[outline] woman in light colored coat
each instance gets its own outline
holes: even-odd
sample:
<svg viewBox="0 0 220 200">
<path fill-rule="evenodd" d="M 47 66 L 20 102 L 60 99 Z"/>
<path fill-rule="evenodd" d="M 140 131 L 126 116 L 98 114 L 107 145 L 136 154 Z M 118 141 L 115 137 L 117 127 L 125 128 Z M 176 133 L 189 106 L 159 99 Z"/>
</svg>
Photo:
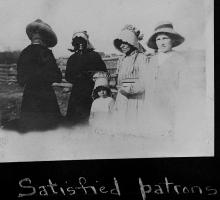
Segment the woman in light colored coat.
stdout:
<svg viewBox="0 0 220 200">
<path fill-rule="evenodd" d="M 140 31 L 135 28 L 134 26 L 130 25 L 126 25 L 122 30 L 119 35 L 114 41 L 115 48 L 124 54 L 118 61 L 118 67 L 117 71 L 118 75 L 117 83 L 118 89 L 118 93 L 116 98 L 115 107 L 116 118 L 118 118 L 117 122 L 121 125 L 121 129 L 126 127 L 129 130 L 137 128 L 139 119 L 139 116 L 142 109 L 145 95 L 144 86 L 144 71 L 146 67 L 146 57 L 144 53 L 144 49 L 139 42 L 143 37 L 143 35 L 140 35 Z"/>
<path fill-rule="evenodd" d="M 181 131 L 192 125 L 189 119 L 195 119 L 196 114 L 195 107 L 201 100 L 197 92 L 197 88 L 195 90 L 193 85 L 198 84 L 194 79 L 190 65 L 190 61 L 188 60 L 183 52 L 173 50 L 174 47 L 181 45 L 184 41 L 183 37 L 175 31 L 171 22 L 160 22 L 156 27 L 152 35 L 147 42 L 148 47 L 156 50 L 156 54 L 150 58 L 146 73 L 146 79 L 145 81 L 146 85 L 145 90 L 146 94 L 145 109 L 145 119 L 148 127 L 148 131 L 153 131 L 159 133 L 159 135 L 173 135 L 178 127 Z M 196 103 L 193 107 L 192 102 Z M 200 100 L 195 102 L 195 99 Z"/>
</svg>

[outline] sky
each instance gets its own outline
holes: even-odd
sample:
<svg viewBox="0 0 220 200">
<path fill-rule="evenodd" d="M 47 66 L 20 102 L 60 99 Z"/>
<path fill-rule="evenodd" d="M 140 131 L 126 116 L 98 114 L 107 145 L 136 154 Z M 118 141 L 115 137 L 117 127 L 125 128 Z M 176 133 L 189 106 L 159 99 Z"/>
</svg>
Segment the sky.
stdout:
<svg viewBox="0 0 220 200">
<path fill-rule="evenodd" d="M 143 46 L 147 48 L 146 43 L 148 39 L 152 34 L 156 24 L 161 21 L 167 20 L 172 22 L 176 31 L 186 38 L 185 42 L 177 48 L 181 50 L 192 49 L 205 49 L 207 36 L 207 23 L 212 20 L 213 10 L 213 0 L 36 0 L 0 0 L 0 22 L 1 26 L 0 37 L 0 51 L 9 50 L 21 50 L 30 43 L 25 31 L 27 24 L 39 18 L 49 24 L 57 35 L 58 40 L 58 44 L 52 49 L 54 53 L 55 57 L 68 57 L 71 53 L 66 49 L 71 48 L 71 39 L 74 31 L 83 30 L 87 30 L 90 37 L 90 41 L 95 47 L 96 51 L 101 51 L 107 53 L 120 53 L 113 47 L 113 41 L 117 36 L 125 24 L 132 24 L 138 28 L 144 34 L 144 38 L 142 42 Z"/>
</svg>

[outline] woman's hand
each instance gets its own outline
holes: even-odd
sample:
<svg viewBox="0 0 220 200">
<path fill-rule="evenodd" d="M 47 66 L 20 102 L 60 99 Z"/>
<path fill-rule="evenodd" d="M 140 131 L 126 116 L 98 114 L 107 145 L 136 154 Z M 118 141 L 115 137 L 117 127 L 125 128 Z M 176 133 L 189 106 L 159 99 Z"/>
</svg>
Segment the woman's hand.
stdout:
<svg viewBox="0 0 220 200">
<path fill-rule="evenodd" d="M 127 97 L 131 96 L 130 95 L 130 87 L 125 87 L 123 86 L 119 88 L 119 92 L 123 95 Z"/>
</svg>

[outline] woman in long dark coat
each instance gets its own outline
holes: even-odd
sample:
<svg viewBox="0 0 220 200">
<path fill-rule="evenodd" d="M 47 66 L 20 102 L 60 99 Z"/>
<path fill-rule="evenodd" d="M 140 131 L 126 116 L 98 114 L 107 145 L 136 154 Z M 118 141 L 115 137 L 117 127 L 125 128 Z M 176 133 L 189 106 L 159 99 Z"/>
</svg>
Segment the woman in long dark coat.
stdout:
<svg viewBox="0 0 220 200">
<path fill-rule="evenodd" d="M 17 73 L 18 83 L 22 86 L 24 86 L 23 98 L 21 108 L 21 116 L 19 124 L 19 130 L 25 132 L 35 130 L 47 130 L 55 127 L 58 123 L 61 118 L 61 114 L 59 108 L 55 93 L 52 87 L 52 83 L 61 81 L 62 75 L 56 63 L 56 61 L 52 52 L 48 47 L 52 47 L 56 45 L 57 39 L 55 34 L 49 25 L 40 20 L 36 20 L 28 25 L 26 29 L 27 34 L 30 40 L 31 40 L 31 44 L 24 49 L 21 53 L 17 63 Z"/>
<path fill-rule="evenodd" d="M 105 64 L 98 53 L 94 51 L 94 49 L 88 39 L 88 35 L 86 31 L 78 32 L 73 34 L 72 43 L 74 49 L 72 50 L 75 54 L 71 55 L 67 62 L 66 72 L 65 77 L 67 81 L 73 84 L 73 85 L 67 111 L 67 118 L 71 125 L 78 124 L 86 124 L 89 118 L 92 101 L 92 97 L 91 96 L 94 85 L 92 78 L 94 72 L 101 71 L 107 71 Z"/>
</svg>

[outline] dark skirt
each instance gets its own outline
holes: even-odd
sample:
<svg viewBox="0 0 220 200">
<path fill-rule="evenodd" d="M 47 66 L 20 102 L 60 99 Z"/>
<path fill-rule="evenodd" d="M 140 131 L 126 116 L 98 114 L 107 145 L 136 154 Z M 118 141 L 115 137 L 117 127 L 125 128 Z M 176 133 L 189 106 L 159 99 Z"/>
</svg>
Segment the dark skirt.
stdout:
<svg viewBox="0 0 220 200">
<path fill-rule="evenodd" d="M 28 131 L 42 131 L 51 129 L 55 128 L 59 124 L 62 117 L 60 111 L 56 96 L 54 91 L 51 85 L 44 85 L 36 87 L 30 86 L 25 87 L 23 95 L 22 103 L 21 108 L 21 113 L 19 125 L 20 130 L 25 132 Z"/>
<path fill-rule="evenodd" d="M 93 101 L 91 96 L 94 84 L 91 82 L 86 82 L 88 83 L 82 82 L 78 84 L 75 84 L 72 89 L 68 105 L 67 114 L 67 120 L 71 125 L 80 124 L 87 124 L 89 119 L 91 106 Z"/>
</svg>

